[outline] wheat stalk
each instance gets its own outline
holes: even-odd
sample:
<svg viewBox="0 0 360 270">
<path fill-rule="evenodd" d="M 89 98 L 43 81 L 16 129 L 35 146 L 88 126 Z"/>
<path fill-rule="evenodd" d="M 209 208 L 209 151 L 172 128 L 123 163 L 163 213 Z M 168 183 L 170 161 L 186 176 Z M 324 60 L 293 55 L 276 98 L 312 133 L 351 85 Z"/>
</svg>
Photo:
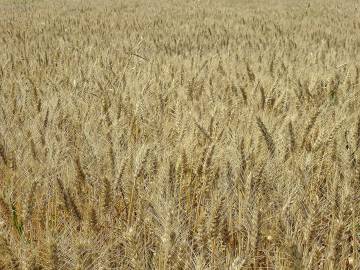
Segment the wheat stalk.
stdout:
<svg viewBox="0 0 360 270">
<path fill-rule="evenodd" d="M 268 149 L 272 157 L 274 157 L 276 149 L 275 144 L 271 136 L 266 127 L 262 121 L 260 117 L 257 117 L 257 124 L 264 138 Z"/>
</svg>

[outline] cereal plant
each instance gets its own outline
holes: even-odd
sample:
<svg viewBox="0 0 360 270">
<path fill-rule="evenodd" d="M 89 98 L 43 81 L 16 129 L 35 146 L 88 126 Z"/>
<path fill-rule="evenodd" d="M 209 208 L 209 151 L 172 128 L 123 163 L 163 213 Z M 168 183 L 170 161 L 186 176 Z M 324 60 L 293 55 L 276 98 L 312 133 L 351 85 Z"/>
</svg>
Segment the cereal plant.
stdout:
<svg viewBox="0 0 360 270">
<path fill-rule="evenodd" d="M 23 1 L 0 0 L 0 269 L 75 269 L 79 270 L 102 269 L 210 269 L 325 269 L 360 269 L 360 7 L 358 1 L 232 0 L 175 1 L 115 0 L 95 1 L 55 0 Z"/>
</svg>

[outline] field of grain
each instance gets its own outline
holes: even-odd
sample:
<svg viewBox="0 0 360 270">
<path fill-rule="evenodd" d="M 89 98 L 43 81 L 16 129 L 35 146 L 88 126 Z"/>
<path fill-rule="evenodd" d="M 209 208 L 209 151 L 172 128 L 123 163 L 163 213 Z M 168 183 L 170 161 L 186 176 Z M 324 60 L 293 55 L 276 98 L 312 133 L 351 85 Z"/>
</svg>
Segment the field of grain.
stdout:
<svg viewBox="0 0 360 270">
<path fill-rule="evenodd" d="M 360 270 L 360 6 L 357 1 L 231 0 L 180 1 L 170 0 L 148 1 L 82 1 L 70 0 L 20 1 L 0 0 L 0 269 L 65 269 L 204 269 L 293 269 Z"/>
</svg>

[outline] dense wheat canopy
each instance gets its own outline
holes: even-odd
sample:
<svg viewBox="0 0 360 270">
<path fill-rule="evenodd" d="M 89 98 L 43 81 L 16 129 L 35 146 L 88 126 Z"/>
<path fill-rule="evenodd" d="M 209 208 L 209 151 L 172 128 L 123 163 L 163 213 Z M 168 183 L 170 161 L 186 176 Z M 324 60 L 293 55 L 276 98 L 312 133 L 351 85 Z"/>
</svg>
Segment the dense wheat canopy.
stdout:
<svg viewBox="0 0 360 270">
<path fill-rule="evenodd" d="M 285 0 L 253 1 L 177 1 L 173 0 L 101 1 L 20 1 L 0 0 L 0 269 L 233 269 L 360 269 L 360 9 L 357 1 L 289 1 Z"/>
</svg>

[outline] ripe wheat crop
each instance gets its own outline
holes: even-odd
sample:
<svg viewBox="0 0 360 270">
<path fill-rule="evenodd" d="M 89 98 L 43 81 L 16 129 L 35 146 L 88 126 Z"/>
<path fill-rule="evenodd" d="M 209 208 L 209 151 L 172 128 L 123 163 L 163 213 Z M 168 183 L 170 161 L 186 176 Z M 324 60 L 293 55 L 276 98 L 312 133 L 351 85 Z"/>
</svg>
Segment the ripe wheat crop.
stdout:
<svg viewBox="0 0 360 270">
<path fill-rule="evenodd" d="M 358 1 L 224 0 L 177 1 L 173 0 L 146 1 L 142 0 L 105 1 L 49 0 L 28 1 L 0 0 L 0 269 L 67 269 L 170 269 L 232 269 L 318 269 L 331 270 L 360 268 L 360 8 Z"/>
</svg>

